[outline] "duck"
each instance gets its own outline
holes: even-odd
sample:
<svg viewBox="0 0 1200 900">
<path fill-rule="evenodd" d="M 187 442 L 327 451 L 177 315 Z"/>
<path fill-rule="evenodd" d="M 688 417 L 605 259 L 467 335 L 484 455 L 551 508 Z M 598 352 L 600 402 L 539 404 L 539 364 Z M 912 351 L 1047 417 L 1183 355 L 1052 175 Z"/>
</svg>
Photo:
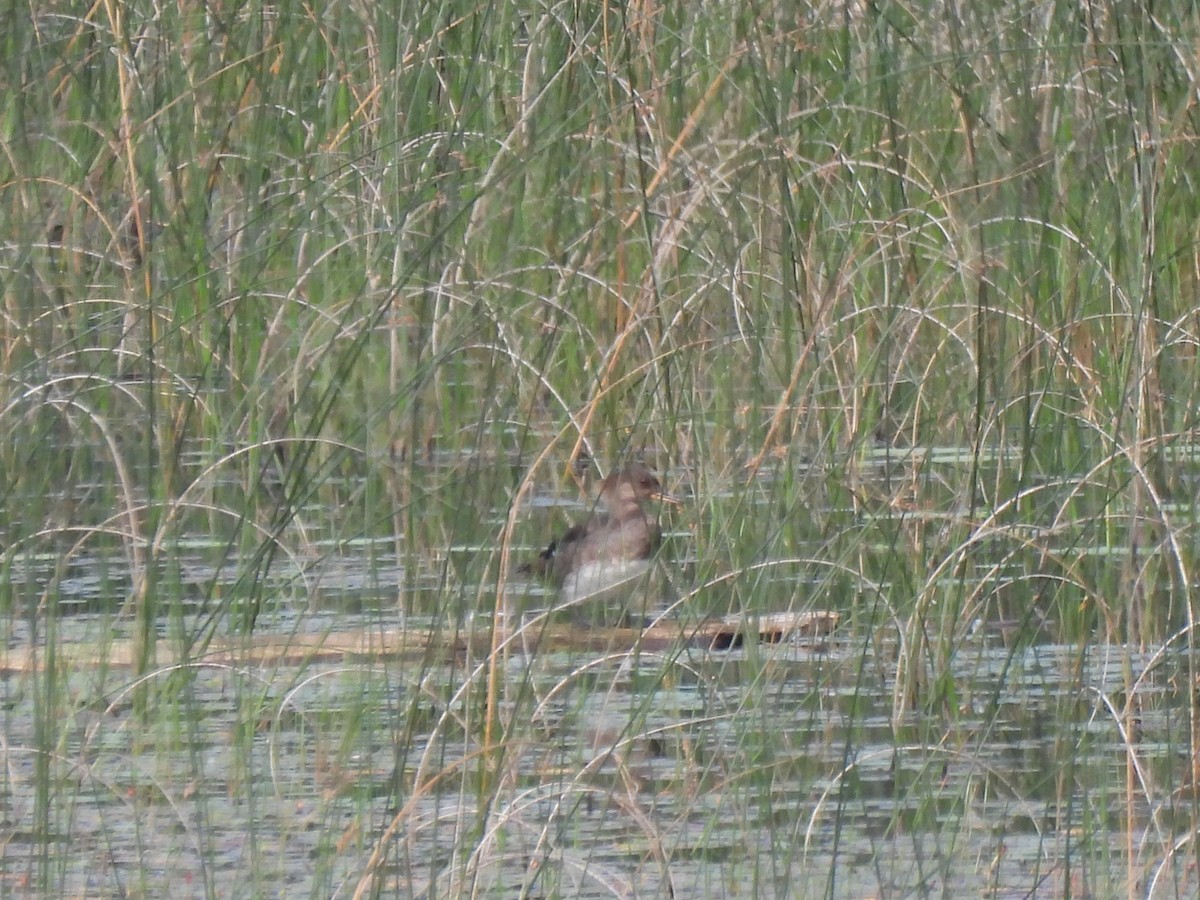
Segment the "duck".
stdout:
<svg viewBox="0 0 1200 900">
<path fill-rule="evenodd" d="M 584 522 L 574 525 L 560 537 L 552 541 L 536 560 L 522 567 L 523 571 L 547 578 L 560 593 L 573 600 L 585 599 L 631 580 L 649 569 L 651 560 L 660 546 L 662 534 L 656 518 L 643 508 L 643 503 L 652 500 L 675 506 L 681 503 L 666 493 L 654 472 L 642 463 L 635 463 L 613 472 L 600 483 L 595 511 Z"/>
</svg>

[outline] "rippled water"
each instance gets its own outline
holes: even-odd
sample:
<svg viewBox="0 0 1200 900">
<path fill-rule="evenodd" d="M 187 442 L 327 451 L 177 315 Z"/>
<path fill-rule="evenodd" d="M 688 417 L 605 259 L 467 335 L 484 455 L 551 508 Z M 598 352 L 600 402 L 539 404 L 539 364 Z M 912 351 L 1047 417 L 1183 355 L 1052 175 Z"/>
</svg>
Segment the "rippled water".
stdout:
<svg viewBox="0 0 1200 900">
<path fill-rule="evenodd" d="M 117 672 L 75 671 L 69 678 L 72 712 L 50 759 L 37 755 L 38 687 L 22 677 L 6 681 L 6 869 L 9 879 L 36 878 L 39 853 L 64 894 L 203 896 L 206 885 L 222 896 L 346 895 L 370 871 L 386 896 L 730 896 L 1063 896 L 1067 885 L 1121 885 L 1132 854 L 1142 892 L 1156 878 L 1157 896 L 1188 896 L 1198 887 L 1189 854 L 1170 854 L 1177 823 L 1188 823 L 1193 797 L 1170 790 L 1185 780 L 1187 728 L 1168 701 L 1180 658 L 1124 654 L 1119 648 L 1040 646 L 1015 651 L 987 633 L 955 654 L 942 674 L 956 685 L 953 714 L 897 712 L 896 648 L 845 634 L 820 642 L 605 657 L 566 649 L 507 657 L 503 669 L 494 758 L 481 770 L 479 690 L 468 701 L 462 685 L 485 683 L 483 657 L 417 666 L 373 659 L 270 669 L 209 664 L 155 673 L 144 699 Z M 1132 711 L 1123 709 L 1128 666 L 1148 674 Z M 312 616 L 305 628 L 370 626 L 359 618 Z M 44 765 L 51 785 L 44 838 L 36 820 Z M 1122 788 L 1132 764 L 1139 769 L 1131 797 Z"/>
<path fill-rule="evenodd" d="M 182 544 L 160 573 L 177 597 L 154 620 L 158 657 L 140 682 L 118 658 L 138 640 L 138 617 L 117 614 L 132 578 L 124 555 L 23 556 L 9 568 L 13 583 L 54 589 L 59 615 L 15 609 L 6 624 L 3 879 L 9 889 L 92 896 L 352 896 L 358 887 L 387 896 L 686 897 L 1111 896 L 1191 897 L 1198 893 L 1189 659 L 1185 642 L 1143 651 L 1098 642 L 1084 646 L 1036 643 L 1010 622 L 980 617 L 952 635 L 901 620 L 880 631 L 868 616 L 848 615 L 835 635 L 715 650 L 683 639 L 651 649 L 616 631 L 606 653 L 593 640 L 513 641 L 493 658 L 489 617 L 462 615 L 463 598 L 486 588 L 457 582 L 448 560 L 397 559 L 392 541 L 314 544 L 306 557 L 282 555 L 256 571 L 271 600 L 257 613 L 254 642 L 228 638 L 221 661 L 174 666 L 225 596 L 238 597 L 247 567 L 238 557 L 214 565 L 220 544 Z M 330 635 L 355 635 L 378 648 L 313 660 L 255 655 L 255 642 L 312 643 Z M 763 584 L 787 597 L 809 588 L 783 566 Z M 398 602 L 416 592 L 439 614 L 403 619 Z M 517 583 L 510 598 L 536 610 L 548 600 L 537 587 Z M 675 534 L 678 570 L 694 569 L 683 530 Z M 434 638 L 397 652 L 394 640 L 405 629 Z M 448 556 L 487 552 L 482 544 L 452 547 Z"/>
</svg>

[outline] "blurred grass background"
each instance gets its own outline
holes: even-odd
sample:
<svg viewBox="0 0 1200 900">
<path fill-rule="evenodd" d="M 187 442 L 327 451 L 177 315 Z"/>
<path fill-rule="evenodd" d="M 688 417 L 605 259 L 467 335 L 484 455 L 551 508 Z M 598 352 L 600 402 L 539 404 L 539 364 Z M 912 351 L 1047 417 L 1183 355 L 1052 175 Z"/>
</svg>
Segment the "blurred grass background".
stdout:
<svg viewBox="0 0 1200 900">
<path fill-rule="evenodd" d="M 60 582 L 72 558 L 116 558 L 100 611 L 138 624 L 146 672 L 166 620 L 173 642 L 201 646 L 215 633 L 251 634 L 263 607 L 306 602 L 307 581 L 281 599 L 263 576 L 279 560 L 333 559 L 357 542 L 391 538 L 402 611 L 450 623 L 493 610 L 513 553 L 529 553 L 560 520 L 522 506 L 530 484 L 571 495 L 570 463 L 647 454 L 691 502 L 674 540 L 697 613 L 820 607 L 846 612 L 850 627 L 899 635 L 897 708 L 955 709 L 949 661 L 978 621 L 1000 621 L 1019 641 L 1192 642 L 1197 377 L 1197 10 L 1193 4 L 1041 3 L 495 3 L 167 4 L 101 2 L 89 7 L 53 2 L 4 9 L 0 56 L 0 499 L 0 607 L 44 637 L 55 633 Z M 180 561 L 200 535 L 211 570 L 237 574 L 197 585 Z M 31 574 L 51 558 L 56 577 Z"/>
<path fill-rule="evenodd" d="M 329 512 L 321 533 L 339 539 L 394 532 L 405 555 L 486 539 L 465 495 L 503 507 L 526 461 L 590 455 L 602 464 L 647 449 L 683 470 L 697 499 L 697 556 L 740 566 L 821 538 L 838 559 L 861 552 L 861 507 L 909 504 L 904 525 L 949 513 L 956 521 L 908 548 L 924 559 L 951 556 L 985 518 L 1004 535 L 1020 521 L 1056 533 L 1099 520 L 1162 562 L 1169 622 L 1190 618 L 1186 544 L 1139 532 L 1195 493 L 1188 470 L 1172 463 L 1193 441 L 1195 379 L 1194 9 L 1120 15 L 1109 5 L 722 4 L 645 4 L 623 5 L 397 4 L 387 8 L 242 4 L 193 10 L 133 4 L 10 9 L 5 31 L 3 360 L 4 495 L 12 508 L 3 544 L 27 549 L 58 536 L 66 519 L 93 543 L 123 543 L 137 571 L 191 529 L 228 536 L 239 557 L 281 531 L 298 503 L 315 498 Z M 963 447 L 965 465 L 941 493 L 862 495 L 859 462 L 877 446 Z M 745 520 L 744 506 L 705 501 L 723 488 L 739 494 L 766 463 L 778 471 L 771 515 Z M 922 583 L 913 558 L 890 550 L 873 576 Z M 271 457 L 281 464 L 279 492 L 264 502 L 260 474 Z M 1138 635 L 1148 609 L 1107 616 Z M 451 465 L 426 478 L 419 463 L 434 457 Z M 1083 574 L 1080 600 L 1100 590 Z"/>
</svg>

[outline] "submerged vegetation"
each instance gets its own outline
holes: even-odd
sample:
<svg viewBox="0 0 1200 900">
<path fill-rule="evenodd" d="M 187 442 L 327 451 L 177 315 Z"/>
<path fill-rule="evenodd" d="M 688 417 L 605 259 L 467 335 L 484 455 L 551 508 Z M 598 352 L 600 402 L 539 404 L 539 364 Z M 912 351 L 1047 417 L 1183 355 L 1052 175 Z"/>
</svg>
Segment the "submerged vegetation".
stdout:
<svg viewBox="0 0 1200 900">
<path fill-rule="evenodd" d="M 1200 254 L 1197 250 L 1200 13 L 1190 4 L 816 2 L 248 4 L 50 3 L 6 9 L 0 115 L 0 610 L 7 645 L 0 894 L 195 895 L 604 896 L 884 896 L 929 893 L 1192 896 L 1196 889 L 1200 731 L 1194 646 Z M 829 642 L 747 646 L 722 659 L 693 649 L 527 652 L 548 620 L 517 568 L 565 518 L 545 498 L 575 498 L 579 470 L 646 458 L 688 505 L 666 517 L 678 620 L 834 610 L 842 626 Z M 292 646 L 348 629 L 368 637 L 342 664 L 261 654 L 264 639 Z M 369 637 L 411 630 L 430 639 L 372 655 Z M 996 745 L 1038 748 L 1009 770 Z"/>
</svg>

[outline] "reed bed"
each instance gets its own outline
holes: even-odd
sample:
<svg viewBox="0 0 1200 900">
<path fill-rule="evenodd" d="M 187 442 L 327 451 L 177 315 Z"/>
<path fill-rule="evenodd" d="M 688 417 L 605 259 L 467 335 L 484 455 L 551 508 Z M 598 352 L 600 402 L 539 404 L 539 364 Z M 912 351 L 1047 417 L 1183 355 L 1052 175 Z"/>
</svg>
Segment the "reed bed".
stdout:
<svg viewBox="0 0 1200 900">
<path fill-rule="evenodd" d="M 0 894 L 253 896 L 890 896 L 895 895 L 1192 896 L 1197 882 L 1195 552 L 1197 346 L 1197 10 L 1109 3 L 505 3 L 73 5 L 53 1 L 4 12 L 0 163 L 0 623 L 19 665 L 5 682 Z M 678 621 L 825 610 L 842 616 L 835 637 L 698 656 L 691 646 L 530 653 L 522 638 L 557 620 L 516 568 L 584 503 L 585 474 L 636 457 L 652 462 L 687 506 L 666 519 Z M 344 662 L 262 662 L 260 641 L 403 628 L 444 636 L 403 651 L 349 653 Z M 1032 736 L 1038 751 L 1009 766 L 995 750 Z M 862 821 L 885 800 L 880 834 Z"/>
</svg>

